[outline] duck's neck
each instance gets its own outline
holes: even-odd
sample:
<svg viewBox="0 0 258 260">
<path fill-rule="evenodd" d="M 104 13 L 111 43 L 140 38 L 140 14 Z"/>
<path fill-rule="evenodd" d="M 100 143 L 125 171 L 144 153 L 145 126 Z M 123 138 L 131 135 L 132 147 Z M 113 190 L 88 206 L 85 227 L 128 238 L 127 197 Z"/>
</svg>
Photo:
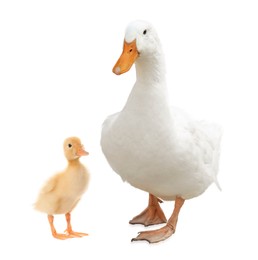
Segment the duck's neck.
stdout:
<svg viewBox="0 0 258 260">
<path fill-rule="evenodd" d="M 135 62 L 137 80 L 130 94 L 126 104 L 125 109 L 139 109 L 156 110 L 157 112 L 161 110 L 168 109 L 168 96 L 166 84 L 164 59 L 162 54 L 150 57 L 141 57 Z"/>
<path fill-rule="evenodd" d="M 164 60 L 163 55 L 162 53 L 157 53 L 156 55 L 144 57 L 139 57 L 135 64 L 136 70 L 137 81 L 142 82 L 146 84 L 150 83 L 153 84 L 157 83 L 160 85 L 162 84 L 164 87 L 165 83 L 165 64 Z"/>
</svg>

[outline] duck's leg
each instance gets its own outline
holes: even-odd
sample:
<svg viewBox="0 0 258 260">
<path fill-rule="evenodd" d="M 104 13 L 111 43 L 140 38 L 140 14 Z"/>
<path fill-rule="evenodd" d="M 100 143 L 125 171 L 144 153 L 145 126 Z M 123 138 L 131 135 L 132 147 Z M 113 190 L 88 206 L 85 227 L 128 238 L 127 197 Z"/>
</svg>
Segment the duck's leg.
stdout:
<svg viewBox="0 0 258 260">
<path fill-rule="evenodd" d="M 79 232 L 75 232 L 72 230 L 71 221 L 71 215 L 72 214 L 69 213 L 65 214 L 65 215 L 67 223 L 67 229 L 65 231 L 70 238 L 73 237 L 81 237 L 86 236 L 89 234 Z"/>
<path fill-rule="evenodd" d="M 54 217 L 52 215 L 48 215 L 48 219 L 51 229 L 51 230 L 53 237 L 59 239 L 64 240 L 68 238 L 69 237 L 64 234 L 61 234 L 57 233 L 53 223 L 54 221 Z"/>
<path fill-rule="evenodd" d="M 168 221 L 167 220 L 159 204 L 159 203 L 163 202 L 162 201 L 158 199 L 158 198 L 151 194 L 149 194 L 149 200 L 148 207 L 141 213 L 128 222 L 131 224 L 142 224 L 145 226 L 147 226 L 157 224 L 165 223 Z"/>
<path fill-rule="evenodd" d="M 147 241 L 150 243 L 154 243 L 159 242 L 166 239 L 172 235 L 175 232 L 177 223 L 178 217 L 180 210 L 184 203 L 184 199 L 177 197 L 175 201 L 175 205 L 174 210 L 170 218 L 165 226 L 159 229 L 150 231 L 139 232 L 139 235 L 135 238 L 132 239 L 132 241 L 146 240 Z"/>
</svg>

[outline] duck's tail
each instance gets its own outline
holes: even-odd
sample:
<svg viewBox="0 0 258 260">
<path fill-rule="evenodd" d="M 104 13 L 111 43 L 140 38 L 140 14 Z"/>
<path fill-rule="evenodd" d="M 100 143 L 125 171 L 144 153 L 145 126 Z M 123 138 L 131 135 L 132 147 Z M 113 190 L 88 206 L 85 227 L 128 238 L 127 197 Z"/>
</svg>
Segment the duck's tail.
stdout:
<svg viewBox="0 0 258 260">
<path fill-rule="evenodd" d="M 222 191 L 222 189 L 218 181 L 217 176 L 216 176 L 214 180 L 214 182 L 219 190 Z"/>
<path fill-rule="evenodd" d="M 221 187 L 218 181 L 217 176 L 219 168 L 220 150 L 220 145 L 223 132 L 220 126 L 217 125 L 217 124 L 205 122 L 206 121 L 200 121 L 199 126 L 206 135 L 211 148 L 213 151 L 211 165 L 210 170 L 211 168 L 211 173 L 210 173 L 213 179 L 214 184 L 215 183 L 219 190 L 221 190 Z"/>
<path fill-rule="evenodd" d="M 219 169 L 220 152 L 220 148 L 221 140 L 223 132 L 220 126 L 216 125 L 214 125 L 213 133 L 214 139 L 214 156 L 213 160 L 214 178 L 214 182 L 220 191 L 222 190 L 218 180 L 217 176 Z"/>
</svg>

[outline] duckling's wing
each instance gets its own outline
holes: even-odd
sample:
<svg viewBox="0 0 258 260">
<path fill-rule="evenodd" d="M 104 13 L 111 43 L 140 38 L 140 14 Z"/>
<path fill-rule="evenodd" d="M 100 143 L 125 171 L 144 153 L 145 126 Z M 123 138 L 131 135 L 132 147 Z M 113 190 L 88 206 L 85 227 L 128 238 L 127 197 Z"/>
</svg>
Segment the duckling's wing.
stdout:
<svg viewBox="0 0 258 260">
<path fill-rule="evenodd" d="M 55 175 L 48 180 L 42 188 L 40 193 L 43 194 L 44 194 L 48 193 L 52 191 L 56 188 L 60 174 L 57 174 Z"/>
</svg>

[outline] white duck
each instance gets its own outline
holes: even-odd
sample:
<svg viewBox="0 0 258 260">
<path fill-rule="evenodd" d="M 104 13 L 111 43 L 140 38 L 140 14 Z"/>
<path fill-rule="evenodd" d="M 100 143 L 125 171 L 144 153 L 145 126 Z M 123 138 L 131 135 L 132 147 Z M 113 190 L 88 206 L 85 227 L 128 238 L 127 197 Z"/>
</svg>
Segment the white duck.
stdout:
<svg viewBox="0 0 258 260">
<path fill-rule="evenodd" d="M 108 117 L 103 124 L 101 143 L 103 152 L 113 170 L 120 175 L 122 179 L 133 186 L 149 193 L 149 203 L 147 208 L 140 214 L 131 220 L 130 224 L 142 224 L 146 226 L 154 224 L 167 223 L 163 228 L 157 230 L 141 232 L 133 241 L 140 240 L 146 240 L 152 243 L 164 240 L 172 235 L 175 231 L 179 212 L 185 200 L 198 196 L 203 193 L 214 181 L 218 186 L 217 178 L 221 132 L 218 126 L 201 121 L 193 120 L 180 110 L 169 106 L 165 74 L 165 64 L 160 42 L 155 30 L 150 23 L 136 20 L 128 25 L 125 35 L 123 52 L 113 69 L 114 74 L 119 75 L 128 71 L 135 62 L 137 80 L 122 111 Z M 160 199 L 167 200 L 175 200 L 174 211 L 168 221 L 159 205 Z"/>
</svg>

